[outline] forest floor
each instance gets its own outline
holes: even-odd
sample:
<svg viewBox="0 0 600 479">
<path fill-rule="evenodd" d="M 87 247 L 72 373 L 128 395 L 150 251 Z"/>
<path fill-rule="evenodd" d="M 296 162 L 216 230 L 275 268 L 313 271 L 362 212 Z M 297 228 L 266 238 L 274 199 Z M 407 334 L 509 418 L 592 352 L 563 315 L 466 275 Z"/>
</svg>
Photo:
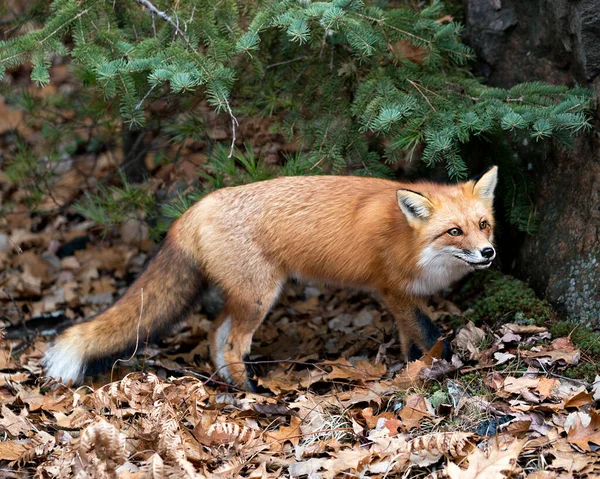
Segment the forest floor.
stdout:
<svg viewBox="0 0 600 479">
<path fill-rule="evenodd" d="M 193 314 L 158 344 L 140 345 L 137 355 L 78 387 L 59 386 L 44 379 L 41 360 L 57 329 L 90 316 L 112 304 L 140 272 L 156 248 L 142 222 L 133 220 L 103 236 L 94 223 L 73 211 L 71 204 L 89 187 L 82 177 L 103 177 L 116 159 L 104 153 L 94 158 L 94 169 L 85 169 L 86 161 L 57 170 L 51 195 L 40 198 L 33 213 L 25 191 L 0 170 L 0 318 L 4 336 L 0 344 L 0 477 L 157 478 L 161 477 L 258 478 L 446 477 L 463 479 L 500 477 L 559 478 L 600 476 L 600 379 L 596 374 L 600 339 L 565 323 L 557 329 L 551 321 L 540 321 L 519 309 L 519 300 L 533 294 L 527 287 L 498 273 L 479 275 L 479 282 L 493 285 L 476 288 L 464 284 L 446 296 L 433 298 L 428 313 L 440 326 L 455 350 L 451 362 L 440 359 L 440 343 L 426 356 L 407 365 L 402 363 L 394 322 L 389 313 L 367 293 L 291 283 L 254 338 L 250 360 L 254 362 L 262 394 L 243 392 L 222 383 L 208 360 L 207 333 L 211 323 L 202 311 Z M 22 114 L 0 102 L 0 132 L 3 162 L 17 154 L 14 130 L 34 144 L 39 131 L 23 124 Z M 184 156 L 182 162 L 154 171 L 163 184 L 195 176 L 197 155 Z M 495 298 L 503 313 L 489 321 L 478 305 L 499 284 L 512 285 Z M 545 311 L 548 306 L 540 302 L 531 309 Z"/>
</svg>

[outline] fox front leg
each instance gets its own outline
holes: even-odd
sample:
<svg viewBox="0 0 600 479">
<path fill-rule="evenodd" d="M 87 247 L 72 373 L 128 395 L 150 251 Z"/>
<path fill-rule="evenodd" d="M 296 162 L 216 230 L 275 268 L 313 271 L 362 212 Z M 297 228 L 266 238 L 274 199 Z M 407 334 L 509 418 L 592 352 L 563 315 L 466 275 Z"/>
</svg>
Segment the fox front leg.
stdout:
<svg viewBox="0 0 600 479">
<path fill-rule="evenodd" d="M 392 313 L 396 321 L 400 338 L 400 342 L 403 358 L 406 362 L 413 361 L 420 358 L 432 348 L 440 337 L 440 330 L 424 312 L 421 302 L 407 296 L 399 295 L 387 295 L 385 299 L 388 307 Z"/>
</svg>

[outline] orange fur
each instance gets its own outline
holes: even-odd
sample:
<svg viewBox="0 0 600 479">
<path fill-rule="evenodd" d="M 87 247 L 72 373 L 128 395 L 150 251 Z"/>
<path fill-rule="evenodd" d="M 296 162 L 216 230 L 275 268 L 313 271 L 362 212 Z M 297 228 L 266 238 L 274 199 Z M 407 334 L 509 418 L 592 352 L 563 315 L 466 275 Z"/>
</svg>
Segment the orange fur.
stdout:
<svg viewBox="0 0 600 479">
<path fill-rule="evenodd" d="M 412 342 L 425 351 L 426 345 L 414 315 L 424 297 L 475 268 L 487 266 L 488 258 L 481 262 L 483 248 L 491 247 L 493 189 L 497 180 L 495 167 L 478 181 L 452 185 L 425 183 L 404 184 L 373 178 L 325 176 L 283 178 L 215 191 L 191 207 L 170 229 L 165 244 L 148 268 L 116 304 L 92 320 L 73 327 L 59 337 L 46 358 L 49 373 L 62 371 L 71 376 L 69 368 L 59 366 L 71 347 L 71 356 L 82 359 L 83 373 L 89 361 L 116 353 L 131 344 L 136 334 L 140 305 L 140 289 L 144 288 L 145 310 L 141 317 L 142 338 L 152 330 L 186 314 L 201 283 L 208 281 L 217 284 L 225 293 L 226 303 L 210 334 L 211 356 L 222 376 L 233 383 L 248 386 L 244 358 L 249 352 L 253 334 L 277 299 L 283 283 L 290 277 L 323 280 L 339 284 L 360 287 L 379 292 L 397 320 L 404 355 Z M 455 237 L 445 232 L 459 227 L 463 234 Z M 482 230 L 482 219 L 488 223 Z"/>
</svg>

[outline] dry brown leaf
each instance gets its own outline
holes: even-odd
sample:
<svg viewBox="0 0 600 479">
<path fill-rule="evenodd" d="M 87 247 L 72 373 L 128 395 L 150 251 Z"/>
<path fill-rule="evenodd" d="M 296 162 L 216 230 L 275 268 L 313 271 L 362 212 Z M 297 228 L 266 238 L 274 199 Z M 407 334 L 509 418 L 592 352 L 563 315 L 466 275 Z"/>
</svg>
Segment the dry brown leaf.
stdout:
<svg viewBox="0 0 600 479">
<path fill-rule="evenodd" d="M 405 405 L 400 412 L 399 416 L 402 421 L 404 427 L 408 430 L 412 429 L 414 427 L 420 428 L 420 420 L 427 417 L 432 417 L 434 414 L 433 408 L 425 396 L 421 394 L 414 394 L 406 397 L 405 401 L 406 401 Z"/>
<path fill-rule="evenodd" d="M 508 323 L 503 325 L 500 329 L 500 333 L 504 334 L 507 332 L 511 332 L 517 334 L 537 334 L 547 332 L 547 328 L 546 327 L 531 325 L 522 325 L 514 323 Z"/>
<path fill-rule="evenodd" d="M 359 360 L 352 363 L 346 359 L 341 359 L 336 361 L 325 361 L 320 364 L 324 366 L 332 366 L 332 371 L 327 375 L 327 379 L 331 380 L 338 379 L 345 379 L 351 381 L 360 381 L 365 382 L 379 380 L 388 371 L 384 363 L 374 364 L 367 360 Z"/>
<path fill-rule="evenodd" d="M 467 354 L 468 359 L 472 359 L 478 356 L 480 350 L 479 347 L 482 342 L 485 338 L 485 332 L 481 329 L 477 327 L 471 322 L 469 321 L 459 332 L 453 342 L 457 350 Z"/>
<path fill-rule="evenodd" d="M 427 53 L 424 49 L 417 46 L 405 40 L 401 40 L 393 43 L 388 46 L 396 60 L 400 61 L 401 60 L 406 59 L 418 64 L 423 64 L 425 57 Z"/>
<path fill-rule="evenodd" d="M 416 360 L 418 361 L 409 362 L 407 366 L 393 379 L 392 384 L 396 387 L 402 390 L 405 390 L 423 383 L 423 380 L 420 375 L 423 370 L 429 366 L 422 360 Z"/>
<path fill-rule="evenodd" d="M 566 400 L 564 404 L 564 408 L 579 408 L 586 405 L 590 404 L 592 401 L 592 394 L 584 390 L 579 392 L 570 398 Z"/>
<path fill-rule="evenodd" d="M 561 437 L 552 442 L 551 448 L 549 451 L 555 458 L 548 467 L 548 469 L 555 470 L 563 470 L 575 473 L 578 473 L 588 466 L 590 462 L 590 458 L 585 454 L 575 451 L 573 447 L 568 443 L 566 439 Z"/>
<path fill-rule="evenodd" d="M 27 418 L 22 415 L 17 415 L 5 405 L 2 405 L 1 412 L 2 417 L 0 419 L 0 427 L 8 432 L 12 437 L 16 438 L 22 434 L 28 437 L 33 431 L 33 427 Z M 22 409 L 21 414 L 25 414 L 27 413 L 26 409 Z"/>
<path fill-rule="evenodd" d="M 3 387 L 10 383 L 17 383 L 24 382 L 28 380 L 31 375 L 25 372 L 18 372 L 16 373 L 0 373 L 0 387 Z"/>
<path fill-rule="evenodd" d="M 319 305 L 319 297 L 314 296 L 304 301 L 299 301 L 292 304 L 291 307 L 296 311 L 302 314 L 304 314 L 318 309 Z"/>
<path fill-rule="evenodd" d="M 0 441 L 0 460 L 14 461 L 20 458 L 27 449 L 28 442 L 22 441 L 9 440 L 5 441 Z"/>
<path fill-rule="evenodd" d="M 454 458 L 467 456 L 473 447 L 473 445 L 470 441 L 474 434 L 467 432 L 457 432 L 440 432 L 417 437 L 409 442 L 409 447 L 412 454 L 420 454 L 420 451 L 426 451 L 433 455 L 443 455 Z"/>
<path fill-rule="evenodd" d="M 577 349 L 569 337 L 563 337 L 561 338 L 557 338 L 552 341 L 551 346 L 552 344 L 552 349 L 561 351 L 566 352 L 573 352 L 577 350 Z"/>
<path fill-rule="evenodd" d="M 451 479 L 482 479 L 506 477 L 514 468 L 517 459 L 522 449 L 525 442 L 524 440 L 516 440 L 507 445 L 500 446 L 497 441 L 491 443 L 491 450 L 486 454 L 480 449 L 475 447 L 467 458 L 469 462 L 468 468 L 464 470 L 454 463 L 449 461 L 447 468 L 448 477 Z"/>
<path fill-rule="evenodd" d="M 557 379 L 544 377 L 540 377 L 539 382 L 535 389 L 538 393 L 542 399 L 552 397 L 552 393 L 554 388 L 558 386 L 559 382 Z"/>
<path fill-rule="evenodd" d="M 521 393 L 524 390 L 533 389 L 537 388 L 539 382 L 539 378 L 535 378 L 524 376 L 517 378 L 510 376 L 505 378 L 503 386 L 504 391 L 515 394 Z"/>
<path fill-rule="evenodd" d="M 380 420 L 386 421 L 384 420 L 397 419 L 394 413 L 390 411 L 385 411 L 375 416 L 373 414 L 373 407 L 369 407 L 363 409 L 360 414 L 366 424 L 367 429 L 374 429 L 377 425 Z"/>
<path fill-rule="evenodd" d="M 270 449 L 275 452 L 283 449 L 285 442 L 289 442 L 294 445 L 298 444 L 302 436 L 302 432 L 300 427 L 303 420 L 295 416 L 291 416 L 289 426 L 281 426 L 277 431 L 269 431 L 265 433 L 266 442 L 270 444 Z"/>
<path fill-rule="evenodd" d="M 565 423 L 565 430 L 567 430 L 567 439 L 570 443 L 575 445 L 584 451 L 592 451 L 591 445 L 600 446 L 600 416 L 597 411 L 593 410 L 588 413 L 571 413 L 568 417 Z"/>
</svg>

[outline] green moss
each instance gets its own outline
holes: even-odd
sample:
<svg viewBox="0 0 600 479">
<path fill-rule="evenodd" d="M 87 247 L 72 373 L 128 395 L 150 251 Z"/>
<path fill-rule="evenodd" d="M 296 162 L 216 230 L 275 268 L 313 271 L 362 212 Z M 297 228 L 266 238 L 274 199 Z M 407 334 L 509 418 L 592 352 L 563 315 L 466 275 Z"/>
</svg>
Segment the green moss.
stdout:
<svg viewBox="0 0 600 479">
<path fill-rule="evenodd" d="M 597 332 L 590 328 L 570 321 L 559 321 L 552 325 L 550 329 L 553 338 L 556 338 L 569 336 L 574 345 L 580 349 L 582 353 L 582 362 L 577 366 L 564 370 L 562 374 L 568 377 L 580 379 L 590 382 L 593 382 L 596 375 L 600 374 L 600 336 L 600 332 Z"/>
<path fill-rule="evenodd" d="M 600 360 L 600 333 L 588 327 L 582 326 L 576 323 L 568 321 L 560 321 L 551 326 L 550 332 L 554 338 L 570 336 L 573 343 L 579 347 L 585 355 L 587 355 L 596 360 Z"/>
<path fill-rule="evenodd" d="M 504 275 L 497 271 L 489 270 L 475 275 L 466 282 L 464 287 L 459 294 L 459 300 L 463 300 L 468 308 L 464 316 L 476 323 L 485 322 L 517 322 L 523 324 L 540 324 L 552 318 L 553 312 L 549 304 L 545 301 L 539 299 L 527 284 L 515 278 Z"/>
<path fill-rule="evenodd" d="M 600 368 L 595 364 L 587 362 L 583 362 L 574 367 L 568 368 L 561 372 L 561 374 L 569 378 L 578 379 L 589 382 L 589 383 L 593 383 L 596 376 L 600 374 Z"/>
</svg>

